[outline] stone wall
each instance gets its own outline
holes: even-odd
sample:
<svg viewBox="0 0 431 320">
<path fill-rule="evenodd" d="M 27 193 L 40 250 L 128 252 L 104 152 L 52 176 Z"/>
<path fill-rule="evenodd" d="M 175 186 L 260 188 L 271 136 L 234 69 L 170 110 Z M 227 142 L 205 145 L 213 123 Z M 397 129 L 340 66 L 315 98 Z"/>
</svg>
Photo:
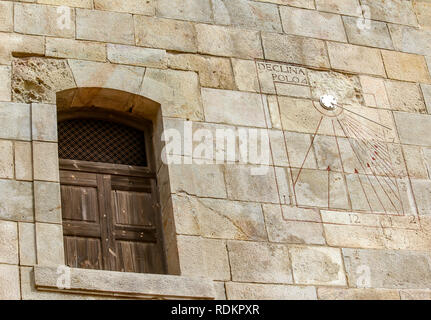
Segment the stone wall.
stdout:
<svg viewBox="0 0 431 320">
<path fill-rule="evenodd" d="M 42 292 L 35 288 L 33 270 L 34 265 L 52 266 L 64 263 L 57 154 L 56 111 L 66 107 L 77 107 L 99 103 L 107 108 L 149 118 L 148 103 L 130 105 L 119 92 L 144 97 L 161 105 L 154 143 L 160 165 L 158 171 L 168 257 L 173 260 L 171 273 L 213 280 L 218 299 L 431 299 L 431 135 L 431 3 L 426 0 L 207 0 L 23 0 L 0 2 L 0 215 L 0 299 L 93 299 L 91 295 Z M 160 162 L 160 128 L 184 130 L 190 124 L 193 131 L 227 129 L 237 133 L 244 129 L 257 129 L 269 137 L 269 162 L 262 166 L 255 162 L 236 158 L 229 162 L 213 164 L 198 164 L 199 157 L 184 148 L 174 155 L 180 163 L 167 165 Z M 325 94 L 334 94 L 340 106 L 335 112 L 322 109 L 318 99 Z M 114 89 L 97 101 L 88 91 L 65 91 L 85 87 Z M 251 174 L 252 169 L 263 169 L 264 174 Z"/>
</svg>

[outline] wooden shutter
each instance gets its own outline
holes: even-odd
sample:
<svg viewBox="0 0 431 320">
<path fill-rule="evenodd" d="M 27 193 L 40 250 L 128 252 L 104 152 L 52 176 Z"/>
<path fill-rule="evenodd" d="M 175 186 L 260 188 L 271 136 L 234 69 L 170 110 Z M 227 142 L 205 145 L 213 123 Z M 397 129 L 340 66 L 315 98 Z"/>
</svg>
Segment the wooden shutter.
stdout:
<svg viewBox="0 0 431 320">
<path fill-rule="evenodd" d="M 155 194 L 155 179 L 112 174 L 106 172 L 110 170 L 102 170 L 103 164 L 99 164 L 97 171 L 106 171 L 102 173 L 88 173 L 73 171 L 61 170 L 61 186 L 65 249 L 66 253 L 66 264 L 72 267 L 147 273 L 165 273 L 164 262 L 157 205 L 157 198 Z"/>
</svg>

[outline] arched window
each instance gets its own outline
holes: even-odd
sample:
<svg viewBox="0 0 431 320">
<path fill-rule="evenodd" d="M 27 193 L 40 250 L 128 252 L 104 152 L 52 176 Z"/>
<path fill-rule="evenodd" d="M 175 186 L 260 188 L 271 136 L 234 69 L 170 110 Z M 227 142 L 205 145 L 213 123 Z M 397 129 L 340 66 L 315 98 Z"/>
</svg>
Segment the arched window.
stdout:
<svg viewBox="0 0 431 320">
<path fill-rule="evenodd" d="M 153 158 L 151 136 L 151 123 L 125 118 L 113 113 L 81 112 L 59 115 L 58 132 L 62 210 L 66 264 L 70 267 L 146 273 L 166 273 L 158 198 L 156 177 Z"/>
</svg>

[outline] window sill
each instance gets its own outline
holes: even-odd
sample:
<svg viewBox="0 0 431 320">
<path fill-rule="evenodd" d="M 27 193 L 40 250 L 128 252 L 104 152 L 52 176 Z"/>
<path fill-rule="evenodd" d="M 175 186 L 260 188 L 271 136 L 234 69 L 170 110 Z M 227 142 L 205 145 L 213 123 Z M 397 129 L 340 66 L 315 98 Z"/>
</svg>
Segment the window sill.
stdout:
<svg viewBox="0 0 431 320">
<path fill-rule="evenodd" d="M 34 266 L 34 271 L 35 283 L 36 289 L 43 291 L 50 291 L 91 295 L 97 295 L 138 299 L 215 299 L 215 294 L 213 281 L 203 278 L 194 278 L 181 276 L 135 273 L 131 273 L 97 270 L 70 268 L 70 288 L 60 289 L 57 285 L 57 281 L 60 277 L 64 277 L 64 272 L 57 272 L 57 267 Z"/>
</svg>

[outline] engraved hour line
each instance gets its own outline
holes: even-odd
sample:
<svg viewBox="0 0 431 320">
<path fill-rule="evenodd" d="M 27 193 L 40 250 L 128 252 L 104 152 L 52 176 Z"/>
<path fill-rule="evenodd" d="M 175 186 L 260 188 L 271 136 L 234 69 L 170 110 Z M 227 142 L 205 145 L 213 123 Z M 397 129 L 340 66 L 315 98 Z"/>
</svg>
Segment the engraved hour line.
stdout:
<svg viewBox="0 0 431 320">
<path fill-rule="evenodd" d="M 355 112 L 345 108 L 337 104 L 335 105 L 338 107 L 339 107 L 344 110 L 352 113 L 367 120 L 372 122 L 389 130 L 393 130 L 392 129 L 371 119 L 370 119 Z"/>
<path fill-rule="evenodd" d="M 366 134 L 368 136 L 375 139 L 379 142 L 385 141 L 385 137 L 382 133 L 381 131 L 377 131 L 375 127 L 374 128 L 369 125 L 366 124 L 351 116 L 347 115 L 346 114 L 344 121 L 361 128 Z M 366 130 L 363 129 L 365 126 Z"/>
<path fill-rule="evenodd" d="M 383 179 L 390 189 L 396 198 L 400 203 L 402 206 L 400 198 L 400 193 L 397 197 L 397 192 L 392 189 L 387 180 L 383 178 Z M 386 195 L 389 197 L 386 192 L 377 176 L 373 170 L 372 170 L 371 166 L 367 163 L 368 168 L 369 168 L 372 173 L 376 178 L 378 182 L 381 186 Z M 385 173 L 383 168 L 383 174 L 384 172 L 386 176 L 393 184 L 395 188 L 397 188 L 396 184 L 391 180 L 389 176 Z M 359 143 L 359 146 L 362 151 L 362 152 L 367 153 L 368 150 L 361 147 Z M 364 144 L 366 149 L 366 146 L 365 142 L 361 140 L 358 141 L 360 141 Z M 378 165 L 380 164 L 376 162 L 377 166 Z M 389 199 L 391 202 L 392 204 L 392 201 L 393 200 Z M 395 208 L 396 210 L 398 209 L 396 208 Z"/>
<path fill-rule="evenodd" d="M 362 162 L 356 152 L 356 151 L 353 146 L 350 139 L 348 137 L 347 141 L 348 140 L 354 153 L 360 164 L 373 190 L 385 213 L 387 213 L 386 209 L 383 204 L 372 183 L 369 176 L 365 173 L 367 172 L 364 167 Z M 337 119 L 338 122 L 343 131 L 347 138 L 348 136 L 345 129 L 339 120 Z"/>
</svg>

